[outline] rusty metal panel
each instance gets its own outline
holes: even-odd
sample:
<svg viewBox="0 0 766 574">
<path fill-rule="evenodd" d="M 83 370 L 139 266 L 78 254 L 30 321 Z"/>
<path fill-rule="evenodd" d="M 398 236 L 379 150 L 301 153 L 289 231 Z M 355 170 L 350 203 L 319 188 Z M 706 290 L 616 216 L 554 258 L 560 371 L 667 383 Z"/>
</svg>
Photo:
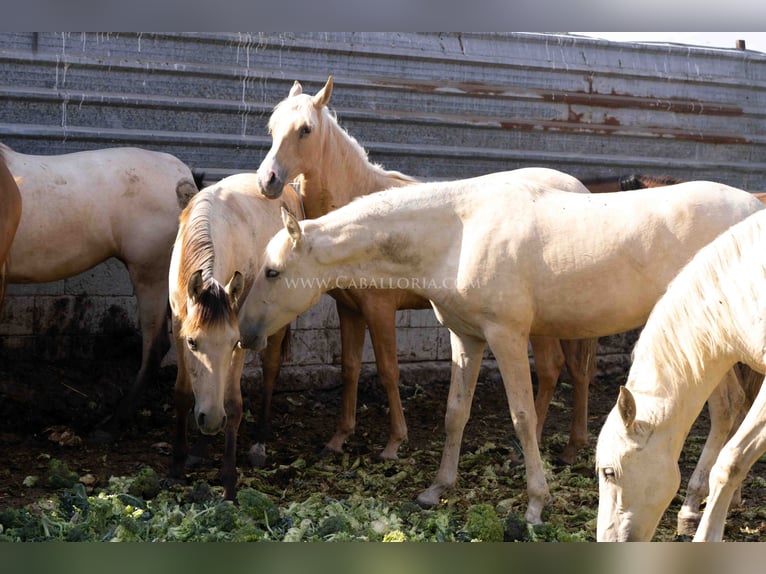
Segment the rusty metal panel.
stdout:
<svg viewBox="0 0 766 574">
<path fill-rule="evenodd" d="M 546 165 L 583 177 L 639 171 L 664 172 L 681 177 L 714 179 L 755 190 L 763 190 L 766 161 L 766 55 L 754 52 L 637 44 L 627 45 L 563 35 L 507 33 L 228 33 L 149 34 L 77 33 L 4 33 L 0 35 L 0 88 L 4 102 L 0 117 L 0 140 L 23 151 L 50 153 L 121 144 L 139 145 L 170 152 L 214 178 L 257 167 L 269 144 L 265 124 L 272 106 L 286 95 L 293 80 L 299 79 L 307 90 L 315 90 L 333 73 L 336 86 L 331 104 L 343 125 L 369 150 L 372 160 L 426 179 L 455 178 L 531 165 Z"/>
</svg>

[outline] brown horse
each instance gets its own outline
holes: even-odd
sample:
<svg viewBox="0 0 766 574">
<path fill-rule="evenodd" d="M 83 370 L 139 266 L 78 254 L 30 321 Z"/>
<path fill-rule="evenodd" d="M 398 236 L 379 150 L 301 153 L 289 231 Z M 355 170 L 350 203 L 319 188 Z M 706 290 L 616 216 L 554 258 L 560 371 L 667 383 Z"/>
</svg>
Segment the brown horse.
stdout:
<svg viewBox="0 0 766 574">
<path fill-rule="evenodd" d="M 8 257 L 14 237 L 20 221 L 22 209 L 22 199 L 15 179 L 7 167 L 2 149 L 0 149 L 0 310 L 2 306 L 7 282 L 8 268 Z"/>
<path fill-rule="evenodd" d="M 354 138 L 341 128 L 327 107 L 334 84 L 331 76 L 324 87 L 314 97 L 303 93 L 301 85 L 295 82 L 287 98 L 276 106 L 268 123 L 274 143 L 258 170 L 259 180 L 263 193 L 268 197 L 278 197 L 285 183 L 302 173 L 304 180 L 301 192 L 307 218 L 314 219 L 348 203 L 357 197 L 385 189 L 415 184 L 417 180 L 395 171 L 387 171 L 369 161 L 365 151 Z M 339 317 L 342 349 L 341 370 L 344 391 L 341 416 L 337 430 L 325 447 L 329 451 L 342 452 L 344 442 L 354 432 L 357 390 L 366 325 L 370 332 L 379 378 L 386 392 L 390 408 L 391 428 L 388 443 L 380 455 L 384 459 L 396 459 L 399 446 L 407 438 L 407 429 L 398 389 L 399 376 L 395 322 L 397 310 L 431 308 L 428 300 L 409 291 L 398 289 L 335 289 L 329 292 L 335 300 Z M 534 336 L 530 339 L 540 388 L 536 405 L 539 435 L 558 378 L 565 363 L 574 381 L 576 407 L 569 442 L 562 455 L 563 460 L 573 462 L 579 448 L 587 444 L 587 389 L 595 369 L 596 339 L 561 342 L 554 338 Z M 584 193 L 589 191 L 572 177 L 558 182 L 563 189 Z"/>
</svg>

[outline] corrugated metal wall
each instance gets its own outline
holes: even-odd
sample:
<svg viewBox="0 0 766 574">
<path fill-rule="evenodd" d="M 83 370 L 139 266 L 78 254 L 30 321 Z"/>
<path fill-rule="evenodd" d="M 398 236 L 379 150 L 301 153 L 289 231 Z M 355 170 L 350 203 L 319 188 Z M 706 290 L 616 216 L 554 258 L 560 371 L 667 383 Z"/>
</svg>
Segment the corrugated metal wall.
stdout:
<svg viewBox="0 0 766 574">
<path fill-rule="evenodd" d="M 184 34 L 0 33 L 0 140 L 21 152 L 49 154 L 119 145 L 133 145 L 170 152 L 206 174 L 208 182 L 238 171 L 255 170 L 270 144 L 265 125 L 272 107 L 286 95 L 294 79 L 301 80 L 306 91 L 315 92 L 332 73 L 336 81 L 331 103 L 342 125 L 366 147 L 373 161 L 423 179 L 450 179 L 533 165 L 553 167 L 580 177 L 641 172 L 665 173 L 684 178 L 712 179 L 756 191 L 766 190 L 766 54 L 672 46 L 626 45 L 562 35 L 450 33 L 190 33 Z M 119 305 L 134 317 L 127 275 L 112 261 L 83 276 L 51 285 L 12 287 L 0 336 L 3 345 L 20 346 L 19 337 L 33 337 L 44 319 L 47 298 L 119 295 Z M 418 346 L 405 330 L 401 360 L 437 360 L 448 356 L 439 344 L 413 351 Z M 327 309 L 311 314 L 302 324 L 306 332 L 327 326 Z M 437 329 L 414 312 L 399 322 L 402 328 Z M 14 299 L 33 300 L 34 318 L 13 314 Z M 72 322 L 80 332 L 98 331 L 98 314 Z M 337 345 L 315 356 L 316 363 L 338 361 Z M 316 344 L 308 340 L 306 347 L 316 352 Z"/>
</svg>

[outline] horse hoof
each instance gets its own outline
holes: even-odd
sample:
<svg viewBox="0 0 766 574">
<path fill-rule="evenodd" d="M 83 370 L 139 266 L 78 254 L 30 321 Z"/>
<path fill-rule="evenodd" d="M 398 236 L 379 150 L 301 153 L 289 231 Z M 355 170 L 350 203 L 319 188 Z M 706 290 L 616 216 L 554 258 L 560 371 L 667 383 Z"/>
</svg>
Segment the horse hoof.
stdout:
<svg viewBox="0 0 766 574">
<path fill-rule="evenodd" d="M 266 461 L 267 457 L 266 454 L 265 445 L 261 444 L 254 444 L 248 452 L 248 459 L 251 465 L 255 468 L 264 468 L 266 465 Z"/>
<path fill-rule="evenodd" d="M 416 500 L 417 504 L 422 508 L 426 509 L 435 507 L 439 505 L 441 497 L 436 489 L 430 488 L 421 493 Z"/>
<path fill-rule="evenodd" d="M 335 450 L 329 447 L 325 446 L 321 451 L 319 456 L 324 459 L 331 458 L 335 458 L 344 454 L 342 450 L 340 451 Z"/>
<path fill-rule="evenodd" d="M 112 445 L 116 443 L 119 437 L 113 433 L 103 429 L 95 429 L 89 436 L 89 440 L 96 444 L 103 445 Z"/>
<path fill-rule="evenodd" d="M 697 514 L 690 513 L 688 514 L 678 515 L 677 522 L 677 533 L 679 536 L 692 537 L 694 536 L 701 521 L 701 514 L 697 513 Z"/>
</svg>

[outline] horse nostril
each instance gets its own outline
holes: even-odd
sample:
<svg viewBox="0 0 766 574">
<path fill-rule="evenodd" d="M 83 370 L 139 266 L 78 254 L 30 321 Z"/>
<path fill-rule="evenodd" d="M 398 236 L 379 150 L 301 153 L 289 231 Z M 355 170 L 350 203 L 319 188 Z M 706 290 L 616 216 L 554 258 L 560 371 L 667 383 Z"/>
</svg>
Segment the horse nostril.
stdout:
<svg viewBox="0 0 766 574">
<path fill-rule="evenodd" d="M 205 428 L 205 423 L 206 417 L 204 413 L 199 413 L 197 419 L 197 423 L 199 428 Z"/>
<path fill-rule="evenodd" d="M 277 177 L 275 172 L 274 171 L 270 171 L 269 174 L 268 185 L 273 185 L 276 183 Z"/>
</svg>

